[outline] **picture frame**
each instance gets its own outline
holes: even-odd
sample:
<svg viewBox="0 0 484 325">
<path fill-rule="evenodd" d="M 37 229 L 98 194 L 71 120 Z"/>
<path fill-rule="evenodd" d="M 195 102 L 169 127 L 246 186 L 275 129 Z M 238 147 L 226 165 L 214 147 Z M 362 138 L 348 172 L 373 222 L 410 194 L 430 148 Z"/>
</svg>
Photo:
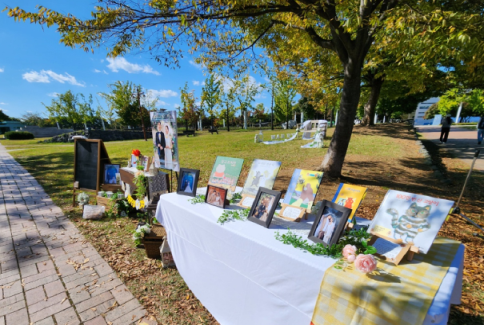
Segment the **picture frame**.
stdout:
<svg viewBox="0 0 484 325">
<path fill-rule="evenodd" d="M 258 192 L 250 210 L 248 220 L 258 224 L 267 228 L 269 228 L 276 209 L 280 200 L 282 193 L 279 191 L 270 190 L 269 188 L 259 187 Z"/>
<path fill-rule="evenodd" d="M 138 159 L 138 157 L 133 154 L 131 154 L 131 158 L 130 163 L 131 161 L 131 166 L 129 167 L 135 168 L 137 167 Z"/>
<path fill-rule="evenodd" d="M 120 164 L 104 164 L 103 181 L 104 184 L 120 185 Z"/>
<path fill-rule="evenodd" d="M 338 242 L 345 228 L 348 219 L 352 211 L 351 209 L 323 199 L 321 209 L 319 210 L 310 232 L 309 233 L 308 238 L 314 242 L 321 243 L 326 246 L 330 246 Z"/>
<path fill-rule="evenodd" d="M 143 170 L 144 172 L 148 172 L 148 171 L 150 167 L 151 161 L 151 157 L 147 156 L 142 156 L 142 159 L 139 161 L 141 161 L 144 168 Z"/>
<path fill-rule="evenodd" d="M 227 189 L 211 185 L 208 185 L 205 197 L 205 203 L 224 209 L 226 207 Z"/>
<path fill-rule="evenodd" d="M 200 170 L 191 169 L 185 168 L 180 168 L 179 179 L 177 190 L 177 194 L 195 197 L 197 190 Z"/>
</svg>

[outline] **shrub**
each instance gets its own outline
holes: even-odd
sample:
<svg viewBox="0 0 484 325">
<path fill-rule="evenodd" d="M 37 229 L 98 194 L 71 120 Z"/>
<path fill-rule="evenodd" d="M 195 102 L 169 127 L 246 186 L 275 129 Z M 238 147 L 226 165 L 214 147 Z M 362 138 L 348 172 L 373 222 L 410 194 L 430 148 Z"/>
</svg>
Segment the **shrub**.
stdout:
<svg viewBox="0 0 484 325">
<path fill-rule="evenodd" d="M 34 139 L 34 135 L 32 133 L 23 131 L 19 132 L 15 131 L 10 131 L 5 133 L 5 138 L 11 140 L 19 140 L 30 139 Z"/>
</svg>

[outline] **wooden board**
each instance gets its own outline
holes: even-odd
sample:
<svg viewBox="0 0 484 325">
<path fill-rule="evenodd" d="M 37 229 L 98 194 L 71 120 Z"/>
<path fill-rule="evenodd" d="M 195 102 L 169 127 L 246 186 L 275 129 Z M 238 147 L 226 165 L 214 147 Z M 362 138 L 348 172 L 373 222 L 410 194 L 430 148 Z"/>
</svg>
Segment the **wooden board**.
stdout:
<svg viewBox="0 0 484 325">
<path fill-rule="evenodd" d="M 111 164 L 110 160 L 102 140 L 94 139 L 75 139 L 74 146 L 74 181 L 79 183 L 79 188 L 87 190 L 99 191 L 103 178 L 104 164 Z"/>
</svg>

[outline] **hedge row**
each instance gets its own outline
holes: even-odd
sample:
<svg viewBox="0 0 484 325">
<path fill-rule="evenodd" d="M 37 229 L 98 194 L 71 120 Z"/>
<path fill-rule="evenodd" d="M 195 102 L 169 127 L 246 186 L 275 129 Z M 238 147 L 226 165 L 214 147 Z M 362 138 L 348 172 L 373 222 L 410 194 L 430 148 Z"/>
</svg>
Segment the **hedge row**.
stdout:
<svg viewBox="0 0 484 325">
<path fill-rule="evenodd" d="M 23 131 L 17 132 L 19 131 L 10 131 L 5 133 L 5 138 L 11 140 L 19 140 L 30 139 L 34 139 L 34 135 L 32 133 Z"/>
</svg>

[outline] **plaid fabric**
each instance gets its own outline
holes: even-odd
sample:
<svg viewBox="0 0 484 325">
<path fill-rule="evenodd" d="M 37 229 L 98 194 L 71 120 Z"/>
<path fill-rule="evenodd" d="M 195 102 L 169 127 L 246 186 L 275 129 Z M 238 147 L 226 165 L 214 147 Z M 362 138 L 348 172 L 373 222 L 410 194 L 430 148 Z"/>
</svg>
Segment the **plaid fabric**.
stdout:
<svg viewBox="0 0 484 325">
<path fill-rule="evenodd" d="M 342 324 L 396 324 L 409 325 L 422 324 L 435 295 L 455 256 L 460 245 L 460 242 L 437 237 L 427 255 L 415 254 L 412 261 L 403 260 L 398 266 L 382 261 L 378 261 L 377 270 L 371 274 L 366 275 L 357 271 L 352 264 L 343 270 L 339 270 L 333 267 L 326 271 L 321 286 L 312 318 L 311 325 Z"/>
</svg>

